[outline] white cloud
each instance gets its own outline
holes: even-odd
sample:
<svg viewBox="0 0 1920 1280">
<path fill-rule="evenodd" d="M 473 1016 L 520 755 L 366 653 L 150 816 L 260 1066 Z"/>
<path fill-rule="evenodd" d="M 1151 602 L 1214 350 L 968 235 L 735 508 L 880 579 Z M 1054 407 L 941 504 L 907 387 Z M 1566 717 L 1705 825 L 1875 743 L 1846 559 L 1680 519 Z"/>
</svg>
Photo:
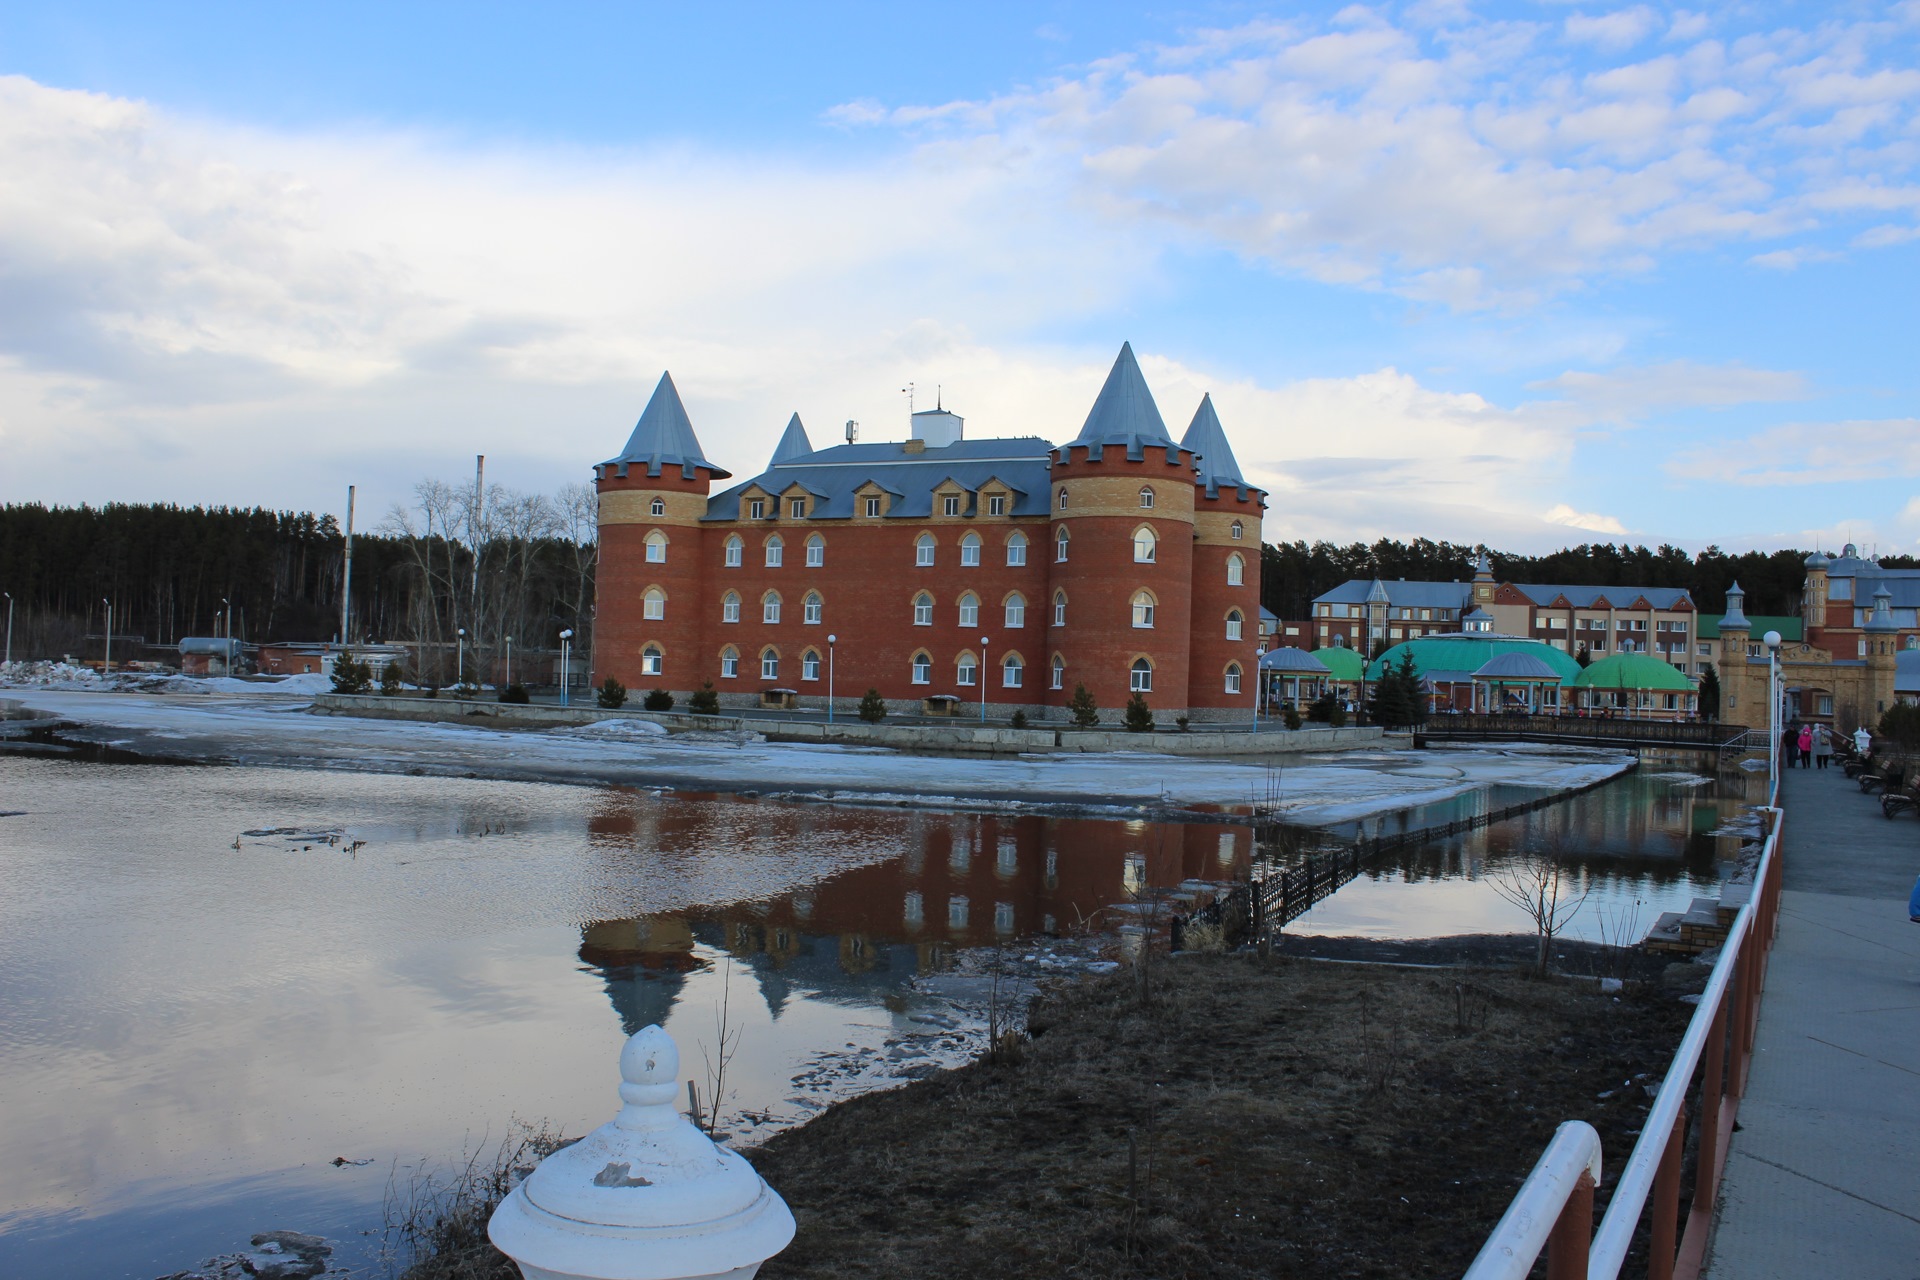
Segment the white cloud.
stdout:
<svg viewBox="0 0 1920 1280">
<path fill-rule="evenodd" d="M 1745 404 L 1779 402 L 1804 398 L 1809 392 L 1804 377 L 1796 372 L 1759 369 L 1740 364 L 1706 365 L 1678 359 L 1654 365 L 1618 367 L 1607 372 L 1569 371 L 1552 378 L 1528 384 L 1533 389 L 1557 391 L 1570 405 L 1578 406 L 1582 418 L 1614 422 L 1634 422 L 1657 410 L 1696 407 L 1722 408 Z"/>
<path fill-rule="evenodd" d="M 1659 21 L 1653 11 L 1645 6 L 1636 6 L 1632 8 L 1591 16 L 1582 13 L 1570 14 L 1563 25 L 1568 40 L 1580 43 L 1591 44 L 1610 51 L 1623 50 L 1641 42 L 1656 29 Z"/>
<path fill-rule="evenodd" d="M 1671 458 L 1665 467 L 1670 474 L 1713 482 L 1755 486 L 1804 485 L 1920 476 L 1920 418 L 1788 423 L 1747 436 L 1684 452 Z"/>
<path fill-rule="evenodd" d="M 1624 537 L 1629 532 L 1617 518 L 1597 513 L 1581 512 L 1566 503 L 1559 503 L 1548 510 L 1543 518 L 1549 523 L 1582 530 Z"/>
</svg>

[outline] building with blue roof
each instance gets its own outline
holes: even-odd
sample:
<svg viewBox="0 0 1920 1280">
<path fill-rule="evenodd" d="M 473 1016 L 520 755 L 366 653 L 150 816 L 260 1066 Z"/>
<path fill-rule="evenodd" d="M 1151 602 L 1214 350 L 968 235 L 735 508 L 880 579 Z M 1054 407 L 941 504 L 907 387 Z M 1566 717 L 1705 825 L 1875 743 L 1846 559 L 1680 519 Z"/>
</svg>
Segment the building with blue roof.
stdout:
<svg viewBox="0 0 1920 1280">
<path fill-rule="evenodd" d="M 1251 712 L 1260 621 L 1260 523 L 1266 495 L 1242 474 L 1210 395 L 1203 398 L 1179 441 L 1172 436 L 1129 344 L 1122 346 L 1077 434 L 1059 446 L 1040 436 L 968 438 L 964 418 L 942 406 L 912 414 L 907 440 L 814 445 L 798 413 L 790 417 L 763 470 L 739 480 L 706 456 L 672 378 L 663 375 L 623 451 L 596 468 L 601 530 L 595 680 L 611 676 L 638 693 L 661 689 L 681 701 L 710 685 L 723 706 L 774 705 L 852 713 L 870 688 L 894 711 L 1060 719 L 1081 685 L 1113 721 L 1136 693 L 1165 719 L 1236 720 Z"/>
</svg>

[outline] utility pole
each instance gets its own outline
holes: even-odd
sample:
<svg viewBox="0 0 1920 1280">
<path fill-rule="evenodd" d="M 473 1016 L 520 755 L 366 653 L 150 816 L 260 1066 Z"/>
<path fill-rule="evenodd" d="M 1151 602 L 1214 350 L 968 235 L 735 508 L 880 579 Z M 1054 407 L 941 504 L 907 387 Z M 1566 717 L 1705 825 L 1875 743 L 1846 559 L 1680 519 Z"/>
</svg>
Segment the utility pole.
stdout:
<svg viewBox="0 0 1920 1280">
<path fill-rule="evenodd" d="M 472 505 L 469 530 L 472 561 L 469 613 L 477 644 L 480 634 L 477 600 L 481 549 L 479 539 L 483 513 L 484 491 L 484 455 L 476 455 L 476 479 L 474 501 Z"/>
<path fill-rule="evenodd" d="M 351 572 L 353 548 L 353 530 L 355 495 L 355 486 L 349 484 L 345 531 L 340 638 L 343 649 L 350 643 Z"/>
<path fill-rule="evenodd" d="M 109 599 L 103 598 L 103 604 L 105 608 L 105 635 L 103 665 L 103 675 L 111 675 L 112 606 Z"/>
<path fill-rule="evenodd" d="M 11 641 L 13 626 L 14 600 L 9 592 L 0 592 L 5 598 L 7 602 L 7 619 L 4 663 L 11 664 Z"/>
</svg>

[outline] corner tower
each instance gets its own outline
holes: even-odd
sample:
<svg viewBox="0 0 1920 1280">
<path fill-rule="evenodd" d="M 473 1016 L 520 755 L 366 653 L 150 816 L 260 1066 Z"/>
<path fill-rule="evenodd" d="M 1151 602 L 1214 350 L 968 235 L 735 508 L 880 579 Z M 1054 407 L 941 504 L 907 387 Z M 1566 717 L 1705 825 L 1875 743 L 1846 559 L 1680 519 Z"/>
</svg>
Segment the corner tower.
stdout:
<svg viewBox="0 0 1920 1280">
<path fill-rule="evenodd" d="M 1241 473 L 1209 395 L 1205 395 L 1180 443 L 1195 464 L 1190 666 L 1187 702 L 1195 720 L 1222 720 L 1251 712 L 1257 684 L 1261 569 L 1261 525 L 1266 493 L 1249 485 Z"/>
<path fill-rule="evenodd" d="M 1063 664 L 1061 687 L 1050 700 L 1063 707 L 1077 684 L 1084 684 L 1109 718 L 1116 715 L 1136 688 L 1157 712 L 1185 714 L 1189 688 L 1196 489 L 1192 453 L 1171 439 L 1130 347 L 1124 344 L 1078 436 L 1053 452 L 1049 471 L 1052 523 L 1048 544 L 1051 557 L 1050 656 Z"/>
<path fill-rule="evenodd" d="M 706 558 L 701 525 L 712 480 L 731 475 L 706 459 L 670 375 L 664 372 L 622 453 L 594 468 L 598 495 L 599 563 L 597 573 L 596 678 L 610 676 L 636 691 L 659 689 L 689 691 L 699 687 L 701 625 L 704 615 L 700 595 Z"/>
</svg>

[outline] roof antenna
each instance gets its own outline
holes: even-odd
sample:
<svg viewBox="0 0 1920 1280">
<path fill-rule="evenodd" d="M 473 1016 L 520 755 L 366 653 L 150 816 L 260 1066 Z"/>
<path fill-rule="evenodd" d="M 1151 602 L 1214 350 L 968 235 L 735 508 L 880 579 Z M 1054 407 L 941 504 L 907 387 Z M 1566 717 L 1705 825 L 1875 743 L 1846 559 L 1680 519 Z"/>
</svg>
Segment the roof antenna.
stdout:
<svg viewBox="0 0 1920 1280">
<path fill-rule="evenodd" d="M 909 382 L 906 387 L 902 388 L 902 393 L 907 395 L 909 399 L 909 411 L 911 416 L 914 410 L 914 397 L 915 385 L 913 382 Z"/>
<path fill-rule="evenodd" d="M 846 442 L 850 445 L 856 442 L 858 434 L 858 423 L 854 420 L 847 420 L 845 427 L 845 434 Z"/>
<path fill-rule="evenodd" d="M 943 411 L 943 389 L 940 383 L 936 385 L 936 411 Z"/>
</svg>

